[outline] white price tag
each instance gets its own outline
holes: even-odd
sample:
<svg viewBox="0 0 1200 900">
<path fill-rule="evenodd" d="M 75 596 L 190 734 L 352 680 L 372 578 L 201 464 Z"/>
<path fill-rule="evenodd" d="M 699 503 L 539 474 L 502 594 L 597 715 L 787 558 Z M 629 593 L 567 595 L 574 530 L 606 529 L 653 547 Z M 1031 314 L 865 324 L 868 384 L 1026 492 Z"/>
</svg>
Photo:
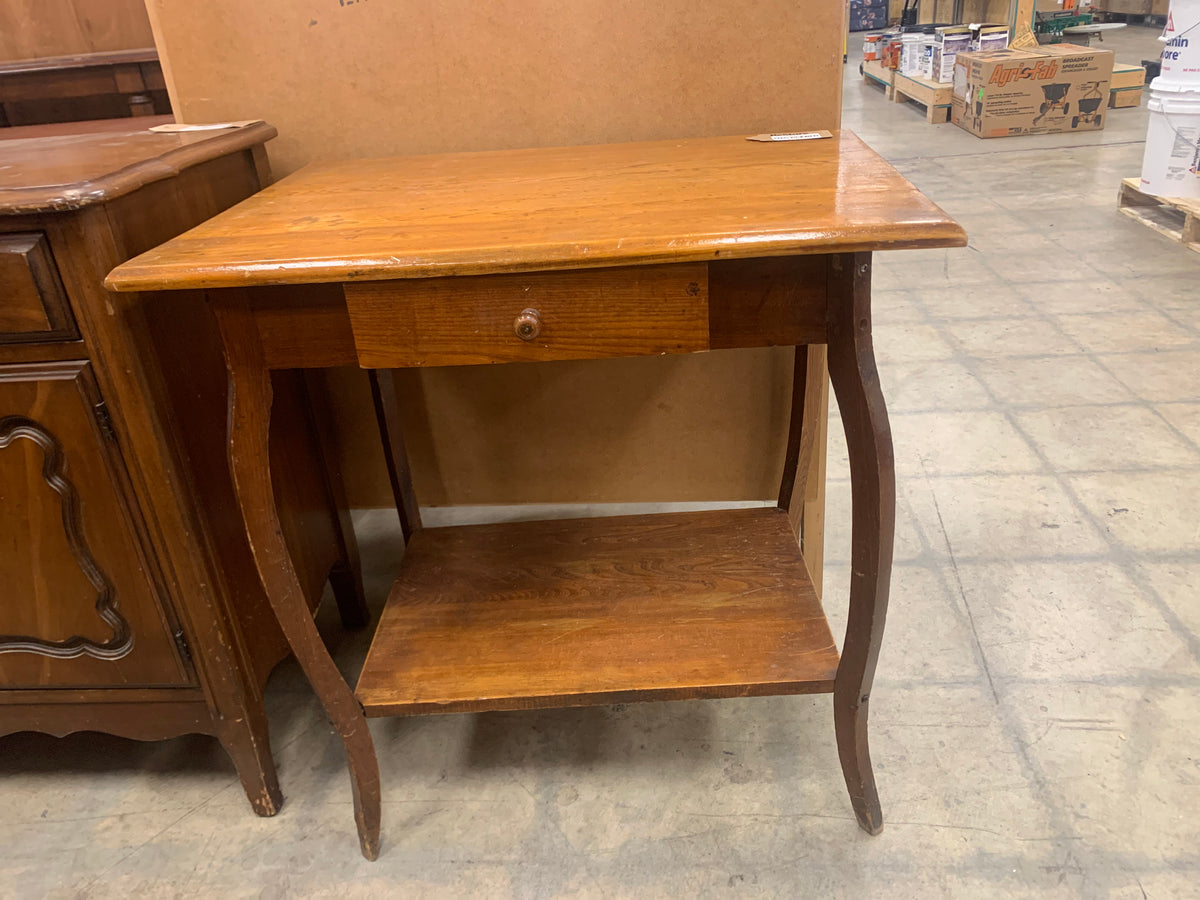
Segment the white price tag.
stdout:
<svg viewBox="0 0 1200 900">
<path fill-rule="evenodd" d="M 830 131 L 813 131 L 811 132 L 776 133 L 766 134 L 761 134 L 748 137 L 747 140 L 763 142 L 772 142 L 803 141 L 828 138 L 833 137 Z"/>
</svg>

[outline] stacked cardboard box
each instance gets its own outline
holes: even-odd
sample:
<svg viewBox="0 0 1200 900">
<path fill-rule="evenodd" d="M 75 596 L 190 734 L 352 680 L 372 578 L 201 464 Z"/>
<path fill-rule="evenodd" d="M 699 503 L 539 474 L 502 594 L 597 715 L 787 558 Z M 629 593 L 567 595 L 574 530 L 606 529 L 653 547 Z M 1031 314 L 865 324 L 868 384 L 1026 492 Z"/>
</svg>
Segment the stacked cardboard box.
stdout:
<svg viewBox="0 0 1200 900">
<path fill-rule="evenodd" d="M 986 23 L 975 25 L 962 25 L 938 27 L 932 36 L 932 52 L 929 56 L 929 65 L 927 71 L 920 72 L 921 76 L 936 82 L 949 84 L 953 82 L 956 56 L 960 52 L 1004 49 L 1008 43 L 1009 35 L 1007 25 Z"/>
<path fill-rule="evenodd" d="M 984 138 L 1077 131 L 1100 130 L 1103 126 L 1114 62 L 1112 51 L 1058 44 L 1041 46 L 1036 50 L 1013 49 L 960 53 L 956 59 L 951 121 L 970 132 Z"/>
<path fill-rule="evenodd" d="M 971 34 L 971 45 L 969 49 L 972 52 L 1005 49 L 1009 41 L 1009 31 L 1007 25 L 992 23 L 985 23 L 970 26 Z"/>
<path fill-rule="evenodd" d="M 935 35 L 935 44 L 931 62 L 931 70 L 928 76 L 931 80 L 941 83 L 952 83 L 954 76 L 956 54 L 971 50 L 972 35 L 969 26 L 948 26 L 937 28 Z"/>
</svg>

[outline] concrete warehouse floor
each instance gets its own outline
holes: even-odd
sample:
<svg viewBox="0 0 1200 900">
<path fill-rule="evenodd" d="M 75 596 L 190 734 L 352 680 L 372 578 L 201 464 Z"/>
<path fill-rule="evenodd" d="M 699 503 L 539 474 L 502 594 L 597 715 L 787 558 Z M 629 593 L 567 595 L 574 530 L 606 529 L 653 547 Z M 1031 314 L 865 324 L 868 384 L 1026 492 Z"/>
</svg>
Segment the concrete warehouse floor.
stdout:
<svg viewBox="0 0 1200 900">
<path fill-rule="evenodd" d="M 1200 889 L 1200 421 L 1200 256 L 1116 213 L 1117 183 L 1140 170 L 1146 108 L 1114 111 L 1103 133 L 982 141 L 950 125 L 928 126 L 916 107 L 890 104 L 857 76 L 857 35 L 845 73 L 845 126 L 856 130 L 969 229 L 970 249 L 878 256 L 876 345 L 893 424 L 899 481 L 899 519 L 892 606 L 872 707 L 872 742 L 887 827 L 870 839 L 853 822 L 837 761 L 829 696 L 795 697 L 374 721 L 385 790 L 384 853 L 374 865 L 358 856 L 342 751 L 294 663 L 273 677 L 267 697 L 286 805 L 275 820 L 253 817 L 230 764 L 214 739 L 195 737 L 145 745 L 97 734 L 58 739 L 24 733 L 0 741 L 0 893 L 6 896 L 799 897 L 1190 897 Z M 849 544 L 847 459 L 836 427 L 830 450 L 827 604 L 837 632 L 842 627 Z M 359 518 L 370 596 L 382 603 L 395 565 L 395 516 L 373 512 Z M 321 625 L 344 670 L 353 677 L 368 637 L 343 634 L 330 608 Z M 1156 30 L 1133 27 L 1106 40 L 1123 62 L 1157 55 Z"/>
</svg>

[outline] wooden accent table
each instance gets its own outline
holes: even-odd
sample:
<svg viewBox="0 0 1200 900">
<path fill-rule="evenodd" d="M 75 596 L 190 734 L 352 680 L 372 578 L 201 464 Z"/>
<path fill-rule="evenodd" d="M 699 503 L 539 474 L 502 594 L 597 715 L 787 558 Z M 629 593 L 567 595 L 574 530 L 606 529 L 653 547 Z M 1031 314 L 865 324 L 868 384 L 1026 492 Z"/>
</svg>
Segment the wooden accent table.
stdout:
<svg viewBox="0 0 1200 900">
<path fill-rule="evenodd" d="M 0 733 L 100 731 L 146 741 L 199 732 L 218 736 L 233 761 L 255 812 L 274 815 L 281 803 L 261 693 L 269 672 L 289 651 L 262 590 L 241 523 L 225 458 L 224 416 L 227 381 L 218 329 L 202 294 L 173 295 L 168 306 L 147 294 L 117 297 L 103 289 L 103 278 L 114 266 L 258 192 L 267 179 L 264 144 L 276 134 L 268 124 L 191 134 L 153 134 L 126 120 L 77 124 L 78 134 L 59 124 L 0 130 L 0 585 Z M 325 466 L 303 374 L 284 373 L 276 381 L 274 491 L 286 540 L 297 562 L 305 610 L 319 601 L 327 579 L 332 579 L 346 620 L 366 625 L 352 532 Z"/>
<path fill-rule="evenodd" d="M 851 133 L 822 140 L 758 143 L 740 137 L 383 159 L 310 166 L 211 221 L 115 269 L 106 284 L 117 292 L 205 288 L 219 320 L 231 384 L 229 462 L 258 569 L 278 619 L 347 749 L 362 851 L 370 859 L 378 854 L 381 785 L 365 716 L 526 708 L 646 700 L 832 692 L 841 764 L 858 822 L 873 834 L 883 825 L 867 747 L 867 706 L 887 605 L 894 522 L 894 475 L 889 430 L 872 351 L 869 292 L 872 250 L 963 246 L 963 230 Z M 796 346 L 792 424 L 777 508 L 423 529 L 404 467 L 403 437 L 386 414 L 407 549 L 355 692 L 346 685 L 311 624 L 271 498 L 268 430 L 273 370 L 355 364 L 369 368 L 487 364 L 676 353 L 775 345 Z M 825 353 L 847 436 L 853 492 L 853 570 L 848 628 L 840 658 L 797 544 L 799 508 L 814 437 L 803 416 L 822 387 L 808 378 L 809 360 Z M 382 411 L 388 413 L 388 381 L 378 380 Z"/>
</svg>

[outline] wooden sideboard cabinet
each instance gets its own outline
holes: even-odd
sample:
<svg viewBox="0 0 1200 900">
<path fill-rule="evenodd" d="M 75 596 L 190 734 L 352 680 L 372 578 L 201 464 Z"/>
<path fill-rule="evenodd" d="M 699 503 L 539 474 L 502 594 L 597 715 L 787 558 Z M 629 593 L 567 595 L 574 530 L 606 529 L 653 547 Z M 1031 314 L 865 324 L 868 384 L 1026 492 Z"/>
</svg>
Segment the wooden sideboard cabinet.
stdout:
<svg viewBox="0 0 1200 900">
<path fill-rule="evenodd" d="M 256 813 L 270 816 L 281 804 L 267 733 L 261 690 L 269 672 L 289 652 L 257 578 L 228 475 L 224 427 L 227 381 L 216 325 L 200 293 L 146 313 L 143 295 L 116 303 L 101 283 L 112 267 L 197 224 L 261 189 L 267 176 L 264 145 L 276 132 L 266 124 L 189 134 L 157 134 L 125 122 L 79 125 L 91 133 L 64 134 L 58 129 L 13 128 L 0 141 L 0 735 L 29 730 L 61 735 L 91 729 L 144 740 L 197 732 L 216 735 L 231 756 Z M 366 623 L 354 542 L 337 480 L 326 471 L 319 387 L 296 372 L 275 380 L 282 411 L 274 485 L 289 546 L 300 565 L 310 610 L 315 608 L 329 579 L 347 624 Z"/>
</svg>

